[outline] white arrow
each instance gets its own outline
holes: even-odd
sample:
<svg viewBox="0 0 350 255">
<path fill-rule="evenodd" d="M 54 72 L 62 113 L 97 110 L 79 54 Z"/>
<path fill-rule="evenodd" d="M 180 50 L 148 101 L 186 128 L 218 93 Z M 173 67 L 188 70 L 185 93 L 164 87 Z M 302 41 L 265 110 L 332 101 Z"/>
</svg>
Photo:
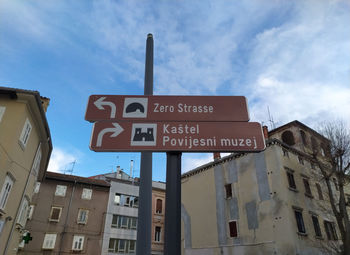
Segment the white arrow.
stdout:
<svg viewBox="0 0 350 255">
<path fill-rule="evenodd" d="M 96 147 L 101 147 L 102 143 L 102 141 L 104 134 L 112 132 L 114 133 L 109 136 L 111 137 L 115 137 L 117 136 L 125 130 L 117 123 L 112 123 L 114 127 L 110 128 L 106 128 L 100 131 L 98 135 L 97 140 Z"/>
<path fill-rule="evenodd" d="M 99 99 L 94 102 L 95 106 L 100 110 L 104 110 L 104 109 L 103 105 L 110 106 L 111 108 L 110 118 L 115 118 L 116 112 L 116 107 L 114 103 L 109 101 L 105 101 L 103 100 L 107 97 L 100 97 Z"/>
</svg>

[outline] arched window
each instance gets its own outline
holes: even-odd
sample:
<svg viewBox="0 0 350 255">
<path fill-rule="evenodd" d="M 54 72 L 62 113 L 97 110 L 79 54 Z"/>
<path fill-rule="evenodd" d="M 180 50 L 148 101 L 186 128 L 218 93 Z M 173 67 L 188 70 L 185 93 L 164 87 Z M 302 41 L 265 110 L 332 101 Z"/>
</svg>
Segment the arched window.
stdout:
<svg viewBox="0 0 350 255">
<path fill-rule="evenodd" d="M 162 200 L 161 199 L 157 199 L 156 202 L 156 212 L 157 214 L 161 214 L 162 212 Z"/>
<path fill-rule="evenodd" d="M 300 134 L 302 139 L 303 144 L 306 146 L 307 145 L 307 141 L 305 132 L 302 130 L 300 130 Z"/>
<path fill-rule="evenodd" d="M 294 137 L 292 132 L 290 131 L 286 131 L 282 133 L 282 141 L 287 144 L 290 145 L 294 145 L 295 143 Z"/>
</svg>

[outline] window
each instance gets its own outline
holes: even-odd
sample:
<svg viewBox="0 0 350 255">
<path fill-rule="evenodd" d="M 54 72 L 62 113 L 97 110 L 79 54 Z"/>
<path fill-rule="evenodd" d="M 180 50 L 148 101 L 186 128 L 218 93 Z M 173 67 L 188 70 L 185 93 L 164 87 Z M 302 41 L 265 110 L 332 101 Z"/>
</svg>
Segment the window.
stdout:
<svg viewBox="0 0 350 255">
<path fill-rule="evenodd" d="M 288 145 L 294 145 L 295 143 L 293 133 L 290 131 L 286 131 L 282 133 L 282 141 Z"/>
<path fill-rule="evenodd" d="M 35 206 L 36 205 L 30 205 L 29 208 L 28 215 L 27 219 L 30 220 L 31 220 L 34 212 Z"/>
<path fill-rule="evenodd" d="M 289 157 L 288 151 L 286 149 L 282 149 L 283 153 L 283 156 L 288 157 Z"/>
<path fill-rule="evenodd" d="M 22 227 L 24 227 L 26 223 L 28 216 L 29 204 L 29 200 L 26 198 L 24 198 L 22 202 L 21 209 L 19 216 L 17 220 L 17 224 L 18 224 Z"/>
<path fill-rule="evenodd" d="M 138 197 L 128 195 L 118 194 L 120 193 L 115 193 L 114 202 L 117 205 L 128 207 L 138 208 Z"/>
<path fill-rule="evenodd" d="M 229 224 L 230 237 L 236 237 L 238 236 L 237 225 L 237 221 L 230 221 Z"/>
<path fill-rule="evenodd" d="M 6 107 L 2 106 L 0 106 L 0 122 L 1 122 L 6 109 Z"/>
<path fill-rule="evenodd" d="M 286 172 L 288 181 L 289 187 L 290 188 L 294 190 L 296 190 L 296 186 L 294 178 L 294 175 L 292 170 L 287 170 Z"/>
<path fill-rule="evenodd" d="M 82 197 L 80 198 L 87 200 L 91 200 L 92 194 L 92 189 L 83 188 L 82 195 Z"/>
<path fill-rule="evenodd" d="M 310 196 L 308 197 L 312 197 L 312 194 L 310 186 L 308 179 L 304 178 L 303 177 L 303 181 L 305 190 L 305 195 Z"/>
<path fill-rule="evenodd" d="M 35 157 L 33 163 L 32 167 L 32 171 L 35 177 L 36 176 L 37 176 L 40 169 L 41 158 L 42 158 L 41 144 L 39 144 Z"/>
<path fill-rule="evenodd" d="M 155 228 L 155 237 L 154 241 L 159 242 L 161 241 L 161 227 L 157 226 Z"/>
<path fill-rule="evenodd" d="M 298 160 L 300 164 L 304 165 L 304 161 L 302 157 L 300 156 L 298 156 Z"/>
<path fill-rule="evenodd" d="M 318 237 L 322 237 L 321 231 L 318 219 L 319 218 L 315 215 L 310 216 L 312 217 L 313 227 L 314 225 L 315 236 Z"/>
<path fill-rule="evenodd" d="M 136 241 L 134 240 L 129 240 L 129 253 L 135 253 L 136 249 Z"/>
<path fill-rule="evenodd" d="M 22 148 L 24 149 L 27 144 L 32 128 L 32 126 L 29 120 L 27 118 L 26 120 L 20 136 L 19 141 Z"/>
<path fill-rule="evenodd" d="M 336 233 L 335 226 L 334 222 L 326 221 L 325 219 L 324 224 L 324 225 L 326 233 L 328 240 L 338 240 L 337 234 Z"/>
<path fill-rule="evenodd" d="M 78 235 L 74 235 L 73 238 L 72 250 L 75 251 L 82 251 L 83 249 L 84 240 L 84 236 Z"/>
<path fill-rule="evenodd" d="M 316 186 L 318 193 L 319 200 L 323 200 L 324 199 L 323 196 L 322 190 L 320 184 L 318 183 L 316 183 Z"/>
<path fill-rule="evenodd" d="M 119 239 L 111 238 L 110 237 L 109 242 L 108 252 L 116 253 L 131 254 L 135 254 L 136 246 L 136 242 L 135 240 L 131 240 Z"/>
<path fill-rule="evenodd" d="M 65 197 L 67 188 L 67 186 L 61 185 L 57 185 L 56 187 L 55 196 L 60 196 Z"/>
<path fill-rule="evenodd" d="M 303 212 L 299 209 L 294 209 L 295 216 L 298 230 L 298 233 L 305 234 L 306 232 L 304 223 L 302 213 Z"/>
<path fill-rule="evenodd" d="M 230 184 L 226 184 L 225 187 L 226 195 L 226 199 L 231 198 L 232 198 L 232 185 Z"/>
<path fill-rule="evenodd" d="M 54 249 L 55 245 L 55 241 L 56 241 L 57 234 L 45 234 L 44 240 L 42 248 L 45 249 Z"/>
<path fill-rule="evenodd" d="M 2 211 L 5 207 L 9 197 L 11 190 L 13 186 L 14 181 L 13 180 L 8 174 L 5 178 L 5 179 L 0 195 L 0 208 Z"/>
<path fill-rule="evenodd" d="M 89 210 L 83 209 L 79 209 L 78 214 L 77 223 L 80 224 L 85 224 L 87 223 Z"/>
<path fill-rule="evenodd" d="M 131 217 L 131 221 L 130 226 L 131 229 L 137 229 L 137 218 L 133 217 Z"/>
<path fill-rule="evenodd" d="M 128 228 L 128 217 L 123 216 L 119 217 L 121 218 L 121 228 Z"/>
<path fill-rule="evenodd" d="M 136 229 L 137 227 L 137 218 L 135 217 L 131 217 L 119 215 L 114 214 L 112 220 L 111 228 L 121 228 L 132 229 Z"/>
<path fill-rule="evenodd" d="M 122 239 L 120 239 L 118 243 L 118 252 L 125 252 L 126 250 L 126 240 Z"/>
<path fill-rule="evenodd" d="M 116 193 L 115 195 L 114 202 L 115 204 L 120 205 L 121 197 L 121 195 Z"/>
<path fill-rule="evenodd" d="M 60 216 L 61 216 L 62 208 L 63 207 L 52 207 L 51 209 L 49 221 L 58 222 L 59 222 Z"/>
<path fill-rule="evenodd" d="M 156 212 L 157 214 L 161 214 L 162 212 L 162 200 L 161 199 L 157 199 L 156 202 Z"/>
<path fill-rule="evenodd" d="M 35 185 L 34 189 L 34 193 L 39 193 L 41 183 L 40 182 L 36 182 Z"/>
</svg>

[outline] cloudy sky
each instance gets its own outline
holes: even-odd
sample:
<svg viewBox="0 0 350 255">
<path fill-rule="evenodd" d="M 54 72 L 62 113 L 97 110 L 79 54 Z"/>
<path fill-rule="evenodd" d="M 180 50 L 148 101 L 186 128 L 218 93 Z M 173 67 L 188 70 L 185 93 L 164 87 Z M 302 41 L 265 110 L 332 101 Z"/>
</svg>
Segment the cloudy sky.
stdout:
<svg viewBox="0 0 350 255">
<path fill-rule="evenodd" d="M 73 174 L 87 176 L 112 171 L 118 164 L 128 172 L 130 159 L 135 161 L 135 175 L 139 175 L 139 153 L 92 153 L 88 148 L 92 125 L 83 119 L 89 94 L 139 95 L 143 93 L 145 43 L 148 32 L 154 35 L 154 95 L 242 95 L 247 97 L 251 120 L 260 122 L 272 128 L 297 119 L 314 129 L 323 120 L 339 118 L 350 121 L 350 34 L 348 30 L 350 22 L 350 1 L 332 0 L 297 0 L 293 1 L 271 0 L 223 1 L 191 0 L 147 1 L 89 0 L 0 0 L 0 86 L 37 90 L 44 96 L 52 99 L 47 114 L 53 140 L 54 150 L 50 165 L 52 171 L 74 170 Z M 183 172 L 212 160 L 212 154 L 183 154 Z M 165 180 L 165 153 L 155 153 L 154 158 L 153 178 L 157 180 Z"/>
</svg>

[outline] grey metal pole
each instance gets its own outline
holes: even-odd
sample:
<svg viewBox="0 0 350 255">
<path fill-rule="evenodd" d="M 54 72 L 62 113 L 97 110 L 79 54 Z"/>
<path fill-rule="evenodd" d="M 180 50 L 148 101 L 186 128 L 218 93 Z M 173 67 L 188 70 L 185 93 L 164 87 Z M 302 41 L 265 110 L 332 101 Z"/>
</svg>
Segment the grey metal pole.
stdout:
<svg viewBox="0 0 350 255">
<path fill-rule="evenodd" d="M 181 156 L 182 152 L 167 152 L 167 159 L 166 182 L 166 192 L 165 215 L 165 231 L 164 240 L 165 244 L 164 249 L 164 255 L 177 255 L 181 254 Z"/>
<path fill-rule="evenodd" d="M 152 152 L 141 152 L 140 175 L 139 198 L 138 220 L 137 233 L 136 251 L 136 255 L 151 255 L 151 232 L 152 210 Z M 153 95 L 153 38 L 152 34 L 148 34 L 147 38 L 146 47 L 145 75 L 144 86 L 144 95 Z"/>
</svg>

